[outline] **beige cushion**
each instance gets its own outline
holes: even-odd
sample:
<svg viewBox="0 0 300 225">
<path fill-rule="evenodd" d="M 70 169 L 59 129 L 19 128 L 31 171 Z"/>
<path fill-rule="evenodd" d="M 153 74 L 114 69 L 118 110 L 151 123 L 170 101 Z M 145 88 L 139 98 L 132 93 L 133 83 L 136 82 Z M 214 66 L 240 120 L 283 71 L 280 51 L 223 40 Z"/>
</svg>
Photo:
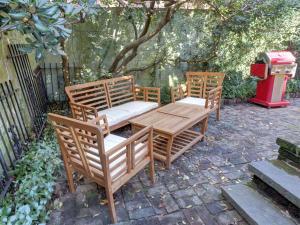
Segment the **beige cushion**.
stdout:
<svg viewBox="0 0 300 225">
<path fill-rule="evenodd" d="M 99 112 L 99 116 L 105 114 L 107 118 L 109 126 L 111 126 L 119 123 L 132 117 L 137 116 L 151 110 L 156 108 L 159 106 L 158 103 L 154 102 L 136 101 L 130 101 L 132 102 L 125 103 Z"/>
<path fill-rule="evenodd" d="M 98 115 L 106 115 L 108 122 L 109 126 L 115 125 L 116 124 L 127 119 L 129 116 L 127 111 L 120 109 L 115 109 L 115 107 L 111 108 L 104 110 L 98 112 Z"/>
<path fill-rule="evenodd" d="M 111 171 L 110 172 L 111 177 L 113 177 L 117 174 L 123 169 L 127 167 L 126 164 L 126 152 L 123 153 L 123 154 L 119 156 L 116 160 L 111 163 L 109 167 Z M 127 139 L 113 134 L 108 134 L 104 139 L 104 144 L 105 152 L 106 152 L 114 147 L 119 144 L 126 140 Z M 148 154 L 148 150 L 146 146 L 136 154 L 135 155 L 135 165 L 139 163 L 144 157 L 139 158 L 141 157 L 139 156 L 144 156 Z M 90 163 L 97 168 L 102 169 L 102 167 L 100 161 L 99 162 L 99 163 L 89 160 Z M 96 160 L 100 160 L 100 157 L 89 153 L 87 153 L 88 156 Z M 119 153 L 125 149 L 126 148 L 124 148 L 111 155 L 110 158 L 111 159 Z M 135 146 L 135 150 L 139 150 L 140 147 L 142 147 L 142 144 L 139 144 Z M 92 148 L 89 149 L 91 150 L 97 154 L 98 154 L 98 149 Z M 114 178 L 114 180 L 127 172 L 125 170 L 123 173 L 119 174 L 119 176 Z M 120 164 L 117 168 L 113 169 L 114 167 L 122 161 L 124 161 L 124 162 Z M 141 158 L 138 160 L 136 159 Z"/>
<path fill-rule="evenodd" d="M 205 106 L 206 99 L 194 97 L 186 97 L 176 102 L 191 104 L 202 106 Z"/>
</svg>

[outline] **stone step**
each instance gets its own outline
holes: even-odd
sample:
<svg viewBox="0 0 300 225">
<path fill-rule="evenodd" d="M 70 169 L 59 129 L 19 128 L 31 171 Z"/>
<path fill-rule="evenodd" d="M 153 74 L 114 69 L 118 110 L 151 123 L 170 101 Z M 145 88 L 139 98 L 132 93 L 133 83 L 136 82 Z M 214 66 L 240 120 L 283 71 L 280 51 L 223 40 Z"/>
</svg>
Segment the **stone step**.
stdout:
<svg viewBox="0 0 300 225">
<path fill-rule="evenodd" d="M 300 139 L 295 140 L 297 139 L 283 138 L 277 138 L 276 142 L 280 147 L 278 151 L 279 153 L 278 159 L 285 160 L 292 164 L 292 165 L 297 167 L 300 168 Z"/>
<path fill-rule="evenodd" d="M 252 173 L 274 189 L 291 202 L 295 205 L 300 208 L 300 170 L 296 169 L 285 162 L 280 160 L 274 160 L 270 161 L 263 161 L 253 162 L 249 164 L 249 169 Z"/>
<path fill-rule="evenodd" d="M 294 165 L 298 167 L 300 166 L 300 155 L 298 155 L 295 153 L 291 151 L 286 148 L 282 147 L 280 147 L 278 151 L 279 153 L 278 159 L 288 160 L 292 162 L 293 162 Z"/>
<path fill-rule="evenodd" d="M 287 149 L 291 151 L 292 153 L 293 151 L 296 155 L 300 155 L 300 139 L 298 140 L 292 139 L 294 140 L 289 140 L 286 138 L 277 138 L 276 142 L 279 146 Z"/>
<path fill-rule="evenodd" d="M 273 204 L 270 200 L 266 198 L 250 187 L 246 185 L 241 184 L 232 185 L 228 186 L 222 188 L 222 192 L 225 197 L 234 207 L 245 219 L 249 224 L 254 225 L 295 225 L 296 223 L 290 218 L 286 215 L 282 213 L 280 209 Z"/>
</svg>

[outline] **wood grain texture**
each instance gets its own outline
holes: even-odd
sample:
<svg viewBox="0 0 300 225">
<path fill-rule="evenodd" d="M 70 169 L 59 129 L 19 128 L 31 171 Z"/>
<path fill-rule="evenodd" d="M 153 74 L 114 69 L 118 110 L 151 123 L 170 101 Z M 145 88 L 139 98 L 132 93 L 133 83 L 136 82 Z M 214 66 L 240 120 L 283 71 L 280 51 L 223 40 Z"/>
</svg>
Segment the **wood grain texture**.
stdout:
<svg viewBox="0 0 300 225">
<path fill-rule="evenodd" d="M 131 123 L 133 132 L 136 132 L 151 124 L 153 127 L 154 136 L 153 143 L 153 149 L 155 158 L 164 162 L 167 168 L 169 168 L 172 161 L 173 161 L 194 144 L 203 139 L 207 124 L 207 120 L 210 110 L 207 108 L 189 104 L 181 103 L 172 103 L 155 110 L 128 121 Z M 196 132 L 192 130 L 192 126 L 202 123 L 202 128 L 200 132 Z"/>
<path fill-rule="evenodd" d="M 65 89 L 67 96 L 68 96 L 73 117 L 74 118 L 84 121 L 88 121 L 97 117 L 99 111 L 103 110 L 132 101 L 136 101 L 157 102 L 160 106 L 160 88 L 152 87 L 141 87 L 135 85 L 133 76 L 124 76 L 120 77 L 96 81 L 83 84 L 80 84 L 66 87 Z M 122 121 L 117 124 L 110 126 L 110 130 L 114 130 L 119 128 L 128 124 L 129 119 L 124 121 Z"/>
<path fill-rule="evenodd" d="M 205 107 L 210 109 L 210 111 L 217 111 L 217 120 L 220 120 L 220 108 L 221 104 L 222 86 L 225 75 L 224 73 L 216 72 L 186 72 L 186 90 L 185 92 L 180 84 L 178 87 L 171 88 L 171 99 L 173 103 L 187 96 L 189 97 L 193 97 L 206 99 Z"/>
<path fill-rule="evenodd" d="M 56 132 L 66 171 L 69 186 L 72 193 L 76 190 L 74 184 L 73 177 L 73 173 L 77 172 L 89 178 L 105 188 L 108 200 L 109 210 L 113 224 L 117 220 L 113 197 L 113 193 L 116 191 L 129 180 L 148 165 L 150 166 L 150 178 L 154 183 L 154 177 L 152 137 L 153 133 L 151 126 L 146 127 L 127 139 L 120 143 L 116 143 L 116 145 L 109 149 L 105 149 L 105 136 L 110 133 L 105 116 L 100 116 L 89 122 L 82 121 L 50 113 L 48 115 Z"/>
</svg>

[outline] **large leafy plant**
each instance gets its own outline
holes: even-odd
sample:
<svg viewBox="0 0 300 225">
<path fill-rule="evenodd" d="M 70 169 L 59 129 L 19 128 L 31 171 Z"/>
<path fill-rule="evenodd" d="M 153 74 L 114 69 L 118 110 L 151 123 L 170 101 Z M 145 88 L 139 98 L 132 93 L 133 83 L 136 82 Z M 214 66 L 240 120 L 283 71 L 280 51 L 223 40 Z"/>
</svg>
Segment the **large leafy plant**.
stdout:
<svg viewBox="0 0 300 225">
<path fill-rule="evenodd" d="M 82 22 L 87 15 L 95 14 L 97 8 L 95 0 L 83 1 L 66 1 L 32 0 L 0 0 L 0 33 L 15 30 L 19 31 L 22 34 L 26 35 L 26 40 L 28 44 L 28 47 L 22 49 L 27 52 L 35 51 L 36 60 L 41 60 L 45 53 L 46 52 L 56 55 L 63 55 L 65 54 L 60 45 L 60 41 L 67 39 L 71 33 L 70 25 L 75 23 Z"/>
</svg>

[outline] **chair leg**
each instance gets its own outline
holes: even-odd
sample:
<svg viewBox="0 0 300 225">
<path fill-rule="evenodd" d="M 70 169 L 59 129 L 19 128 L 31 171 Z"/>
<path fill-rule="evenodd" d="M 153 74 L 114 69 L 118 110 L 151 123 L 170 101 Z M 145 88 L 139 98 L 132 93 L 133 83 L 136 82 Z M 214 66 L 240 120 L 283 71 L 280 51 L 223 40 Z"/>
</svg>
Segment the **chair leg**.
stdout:
<svg viewBox="0 0 300 225">
<path fill-rule="evenodd" d="M 220 121 L 220 115 L 221 117 L 220 112 L 220 107 L 219 107 L 216 112 L 216 117 L 217 121 Z"/>
<path fill-rule="evenodd" d="M 117 221 L 117 219 L 115 207 L 113 196 L 112 190 L 110 188 L 106 188 L 106 194 L 108 202 L 108 206 L 110 215 L 111 217 L 112 223 L 116 223 Z"/>
<path fill-rule="evenodd" d="M 73 175 L 73 171 L 71 167 L 70 169 L 70 166 L 66 164 L 65 163 L 66 173 L 67 179 L 69 188 L 72 193 L 76 191 L 74 183 Z"/>
</svg>

